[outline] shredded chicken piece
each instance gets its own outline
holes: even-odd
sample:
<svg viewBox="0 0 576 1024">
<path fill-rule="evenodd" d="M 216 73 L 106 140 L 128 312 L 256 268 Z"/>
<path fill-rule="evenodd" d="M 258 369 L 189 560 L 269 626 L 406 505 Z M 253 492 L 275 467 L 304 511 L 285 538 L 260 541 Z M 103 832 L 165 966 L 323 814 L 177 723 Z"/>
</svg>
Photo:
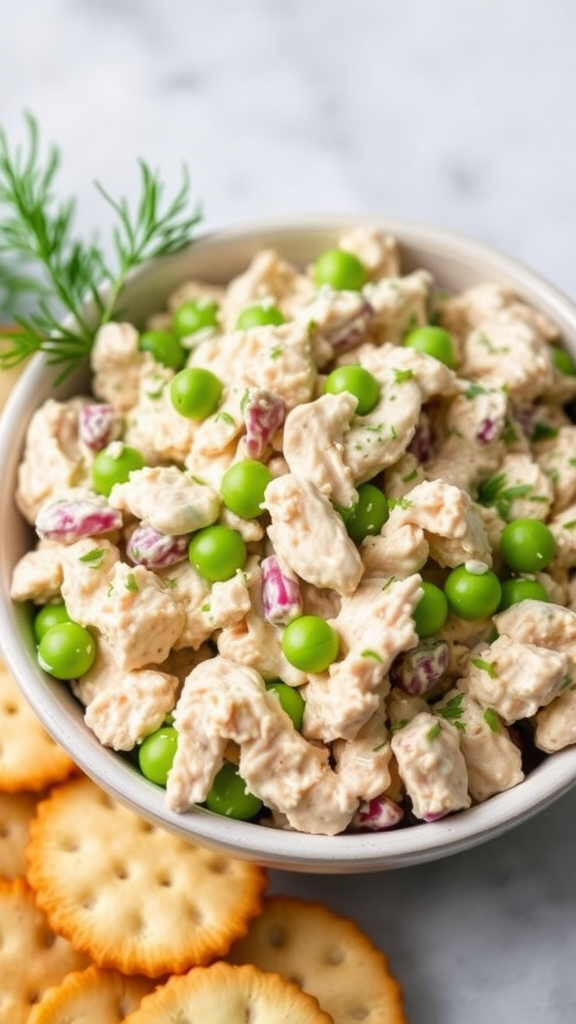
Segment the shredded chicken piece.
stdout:
<svg viewBox="0 0 576 1024">
<path fill-rule="evenodd" d="M 173 717 L 179 736 L 179 744 L 167 785 L 167 802 L 170 809 L 182 811 L 204 800 L 223 761 L 227 742 L 232 739 L 240 748 L 239 770 L 248 790 L 286 818 L 292 827 L 309 833 L 332 835 L 342 831 L 352 818 L 358 803 L 337 773 L 331 770 L 328 763 L 328 751 L 308 742 L 298 733 L 275 697 L 266 691 L 262 677 L 255 671 L 218 656 L 196 667 L 186 680 Z"/>
<path fill-rule="evenodd" d="M 272 519 L 267 531 L 279 561 L 306 581 L 318 587 L 332 589 L 341 594 L 353 594 L 363 573 L 363 566 L 357 549 L 348 536 L 341 517 L 314 485 L 304 478 L 289 473 L 272 480 L 266 488 L 264 506 L 269 512 Z"/>
</svg>

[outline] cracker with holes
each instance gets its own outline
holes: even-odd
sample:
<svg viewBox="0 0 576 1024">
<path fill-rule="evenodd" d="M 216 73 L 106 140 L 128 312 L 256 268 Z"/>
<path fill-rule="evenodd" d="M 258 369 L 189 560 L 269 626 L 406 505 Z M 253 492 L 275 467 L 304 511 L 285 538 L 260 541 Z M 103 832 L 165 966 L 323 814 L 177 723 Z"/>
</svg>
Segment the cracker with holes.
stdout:
<svg viewBox="0 0 576 1024">
<path fill-rule="evenodd" d="M 69 777 L 76 769 L 75 764 L 45 731 L 5 666 L 0 661 L 0 791 L 12 793 L 27 790 L 40 791 Z"/>
<path fill-rule="evenodd" d="M 24 852 L 28 837 L 29 824 L 35 812 L 38 799 L 37 794 L 27 793 L 0 793 L 0 877 L 8 880 L 18 877 L 25 877 L 27 868 Z"/>
<path fill-rule="evenodd" d="M 0 880 L 0 1024 L 23 1024 L 27 1022 L 32 1006 L 39 1002 L 46 990 L 59 982 L 71 971 L 83 968 L 88 964 L 86 958 L 74 950 L 64 938 L 55 935 L 50 928 L 43 913 L 36 906 L 33 894 L 24 879 L 10 881 Z"/>
<path fill-rule="evenodd" d="M 227 959 L 236 964 L 251 963 L 264 971 L 275 971 L 299 985 L 317 998 L 321 1007 L 331 1015 L 335 1024 L 352 1024 L 357 1021 L 376 1022 L 380 1024 L 406 1024 L 400 985 L 390 971 L 386 958 L 354 921 L 331 910 L 322 903 L 280 895 L 271 895 L 265 899 L 262 915 L 253 922 L 247 935 L 235 944 Z"/>
<path fill-rule="evenodd" d="M 38 1004 L 33 1008 L 26 1024 L 92 1024 L 121 1024 L 126 1016 L 138 1008 L 143 997 L 156 988 L 156 982 L 148 978 L 126 976 L 117 971 L 101 969 L 93 965 L 84 970 L 69 973 L 60 984 L 50 989 Z"/>
<path fill-rule="evenodd" d="M 204 965 L 225 954 L 234 940 L 245 934 L 251 920 L 260 910 L 268 876 L 263 868 L 241 862 L 187 842 L 148 823 L 112 799 L 88 779 L 82 778 L 65 783 L 40 802 L 30 830 L 28 878 L 53 929 L 101 966 L 150 977 L 183 972 L 195 965 Z"/>
<path fill-rule="evenodd" d="M 127 1017 L 124 1024 L 168 1024 L 200 1022 L 212 1024 L 244 1024 L 251 1021 L 267 1024 L 332 1024 L 332 1020 L 320 1007 L 317 1000 L 276 974 L 263 972 L 251 965 L 236 967 L 223 962 L 219 962 L 207 967 L 194 968 L 188 974 L 171 978 L 154 993 L 144 998 L 139 1009 Z"/>
</svg>

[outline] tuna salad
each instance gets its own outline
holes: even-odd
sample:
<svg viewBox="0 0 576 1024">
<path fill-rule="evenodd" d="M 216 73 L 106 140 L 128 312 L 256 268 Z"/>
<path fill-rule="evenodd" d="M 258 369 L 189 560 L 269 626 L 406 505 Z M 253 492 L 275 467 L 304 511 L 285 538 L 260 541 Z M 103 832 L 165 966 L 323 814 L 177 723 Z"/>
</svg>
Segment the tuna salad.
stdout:
<svg viewBox="0 0 576 1024">
<path fill-rule="evenodd" d="M 576 393 L 576 368 L 554 324 L 499 283 L 482 282 L 458 294 L 442 293 L 426 268 L 405 272 L 395 238 L 357 227 L 307 267 L 294 266 L 277 251 L 262 251 L 226 286 L 186 280 L 143 327 L 118 321 L 99 328 L 91 354 L 92 393 L 45 402 L 31 418 L 19 472 L 16 504 L 37 533 L 37 544 L 15 565 L 11 598 L 31 605 L 41 668 L 71 688 L 99 742 L 127 759 L 152 783 L 165 787 L 167 806 L 180 813 L 197 806 L 271 827 L 324 835 L 420 825 L 469 808 L 519 784 L 541 760 L 576 741 L 576 429 L 567 410 Z"/>
</svg>

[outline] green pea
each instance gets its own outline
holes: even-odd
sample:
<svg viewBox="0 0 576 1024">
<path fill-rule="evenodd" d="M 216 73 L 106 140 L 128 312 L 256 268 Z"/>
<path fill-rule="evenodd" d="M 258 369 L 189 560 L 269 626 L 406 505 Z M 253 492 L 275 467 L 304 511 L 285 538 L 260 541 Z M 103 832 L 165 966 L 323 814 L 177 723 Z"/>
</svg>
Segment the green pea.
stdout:
<svg viewBox="0 0 576 1024">
<path fill-rule="evenodd" d="M 63 680 L 69 680 L 76 679 L 87 673 L 94 663 L 97 651 L 96 641 L 89 630 L 74 622 L 69 621 L 55 625 L 46 632 L 40 641 L 38 649 L 38 660 L 41 668 L 56 678 Z"/>
<path fill-rule="evenodd" d="M 246 547 L 240 533 L 228 527 L 220 525 L 214 525 L 202 529 L 196 532 L 191 539 L 188 550 L 189 559 L 191 563 L 202 577 L 210 582 L 224 581 L 233 577 L 238 569 L 242 569 L 245 563 L 247 555 Z"/>
<path fill-rule="evenodd" d="M 289 686 L 280 680 L 274 680 L 266 683 L 267 690 L 274 693 L 277 697 L 282 708 L 291 719 L 295 729 L 299 732 L 302 727 L 304 714 L 305 702 L 297 688 Z"/>
<path fill-rule="evenodd" d="M 140 333 L 138 347 L 141 352 L 150 352 L 156 361 L 164 366 L 178 370 L 185 364 L 187 355 L 186 351 L 176 336 L 172 332 L 161 330 L 151 330 Z"/>
<path fill-rule="evenodd" d="M 505 562 L 513 572 L 526 573 L 531 573 L 539 571 L 546 567 L 553 557 L 556 547 L 554 537 L 549 528 L 541 521 L 528 518 L 519 518 L 507 524 L 503 531 L 500 541 L 500 552 Z"/>
<path fill-rule="evenodd" d="M 444 585 L 444 591 L 450 610 L 460 618 L 468 620 L 473 620 L 487 618 L 493 614 L 499 606 L 501 598 L 501 586 L 497 576 L 490 569 L 482 573 L 471 572 L 464 564 L 450 571 Z"/>
<path fill-rule="evenodd" d="M 358 402 L 356 410 L 357 415 L 365 415 L 372 411 L 379 401 L 380 395 L 380 385 L 374 376 L 368 371 L 356 363 L 335 368 L 328 376 L 324 384 L 324 393 L 339 394 L 347 391 L 357 398 Z"/>
<path fill-rule="evenodd" d="M 225 472 L 221 482 L 221 494 L 224 505 L 235 514 L 246 519 L 252 519 L 262 515 L 262 510 L 261 506 L 266 488 L 272 479 L 272 475 L 266 466 L 257 460 L 247 459 L 234 464 Z"/>
<path fill-rule="evenodd" d="M 422 584 L 423 595 L 414 610 L 413 616 L 417 633 L 420 638 L 426 638 L 434 635 L 440 631 L 444 625 L 448 614 L 448 603 L 444 593 L 439 587 L 425 580 Z"/>
<path fill-rule="evenodd" d="M 524 600 L 529 599 L 538 600 L 546 602 L 550 602 L 550 596 L 543 586 L 537 581 L 521 578 L 512 578 L 502 583 L 501 587 L 502 595 L 498 611 L 502 611 Z"/>
<path fill-rule="evenodd" d="M 566 376 L 576 376 L 576 365 L 571 355 L 566 350 L 556 346 L 551 346 L 551 356 L 553 365 L 557 371 Z"/>
<path fill-rule="evenodd" d="M 178 745 L 178 732 L 171 726 L 163 726 L 146 736 L 138 748 L 138 762 L 141 772 L 146 778 L 160 786 L 166 786 L 167 778 L 172 766 Z"/>
<path fill-rule="evenodd" d="M 451 369 L 455 369 L 457 364 L 455 349 L 451 336 L 444 329 L 434 326 L 422 326 L 410 332 L 405 338 L 403 344 L 421 353 L 434 357 Z"/>
<path fill-rule="evenodd" d="M 306 615 L 293 620 L 284 630 L 281 641 L 282 651 L 289 662 L 294 666 L 304 672 L 317 673 L 324 671 L 337 658 L 339 650 L 339 638 L 337 632 L 322 618 L 312 615 Z"/>
<path fill-rule="evenodd" d="M 285 318 L 280 310 L 277 306 L 268 304 L 253 304 L 244 308 L 239 315 L 236 325 L 236 330 L 246 330 L 261 326 L 272 325 L 276 326 L 285 323 Z"/>
<path fill-rule="evenodd" d="M 206 798 L 205 803 L 209 810 L 221 815 L 240 820 L 249 820 L 255 817 L 262 808 L 262 801 L 247 791 L 245 782 L 240 775 L 237 767 L 229 762 L 225 762 L 214 779 L 212 787 Z"/>
<path fill-rule="evenodd" d="M 217 302 L 211 299 L 203 298 L 186 300 L 174 312 L 172 318 L 172 330 L 177 337 L 187 337 L 203 330 L 216 328 L 218 324 L 219 306 Z"/>
<path fill-rule="evenodd" d="M 366 267 L 355 255 L 340 248 L 334 248 L 324 251 L 316 260 L 313 267 L 313 278 L 317 286 L 327 285 L 337 290 L 344 290 L 361 291 L 368 278 Z"/>
<path fill-rule="evenodd" d="M 373 484 L 365 483 L 358 486 L 358 500 L 354 505 L 346 509 L 338 508 L 349 536 L 354 542 L 359 544 L 366 536 L 378 534 L 388 517 L 388 502 L 383 492 Z"/>
<path fill-rule="evenodd" d="M 127 482 L 132 471 L 144 468 L 144 459 L 139 451 L 118 441 L 113 441 L 105 448 L 96 454 L 91 469 L 92 484 L 96 492 L 107 497 L 115 484 Z"/>
<path fill-rule="evenodd" d="M 189 419 L 202 420 L 211 415 L 217 408 L 220 402 L 222 393 L 222 383 L 212 372 L 204 368 L 186 368 L 177 373 L 170 384 L 170 395 L 172 403 L 177 412 Z"/>
<path fill-rule="evenodd" d="M 33 621 L 33 630 L 36 641 L 39 643 L 46 632 L 53 627 L 62 623 L 72 621 L 63 602 L 44 605 L 36 614 Z"/>
</svg>

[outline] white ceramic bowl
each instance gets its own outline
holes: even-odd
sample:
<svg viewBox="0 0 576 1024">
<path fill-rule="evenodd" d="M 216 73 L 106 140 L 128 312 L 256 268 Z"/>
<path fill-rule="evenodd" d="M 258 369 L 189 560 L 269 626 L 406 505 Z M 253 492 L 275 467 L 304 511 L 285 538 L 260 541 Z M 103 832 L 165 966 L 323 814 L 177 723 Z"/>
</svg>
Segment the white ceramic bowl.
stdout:
<svg viewBox="0 0 576 1024">
<path fill-rule="evenodd" d="M 13 390 L 0 423 L 0 638 L 4 659 L 45 727 L 86 773 L 118 799 L 161 826 L 186 837 L 272 867 L 318 873 L 359 873 L 406 866 L 432 860 L 480 843 L 516 825 L 550 804 L 576 782 L 576 746 L 545 759 L 520 785 L 469 810 L 437 822 L 389 832 L 356 834 L 327 837 L 280 831 L 221 817 L 199 808 L 181 815 L 166 811 L 163 791 L 147 781 L 123 759 L 103 747 L 83 723 L 82 709 L 65 685 L 48 677 L 38 667 L 30 625 L 30 610 L 9 600 L 10 575 L 15 562 L 31 544 L 31 533 L 14 506 L 15 480 L 27 424 L 34 409 L 53 392 L 54 370 L 37 356 Z M 263 247 L 275 247 L 288 259 L 303 265 L 334 244 L 342 230 L 362 223 L 376 226 L 399 238 L 404 272 L 421 266 L 431 270 L 439 286 L 454 291 L 484 280 L 507 283 L 521 297 L 549 316 L 560 327 L 566 347 L 576 356 L 576 307 L 546 282 L 516 262 L 464 238 L 427 226 L 386 218 L 337 217 L 260 224 L 206 235 L 181 253 L 145 268 L 133 278 L 122 299 L 123 315 L 138 322 L 162 306 L 167 293 L 189 276 L 221 284 L 244 269 L 252 256 Z M 80 392 L 87 383 L 76 375 L 55 393 L 57 398 Z"/>
</svg>

